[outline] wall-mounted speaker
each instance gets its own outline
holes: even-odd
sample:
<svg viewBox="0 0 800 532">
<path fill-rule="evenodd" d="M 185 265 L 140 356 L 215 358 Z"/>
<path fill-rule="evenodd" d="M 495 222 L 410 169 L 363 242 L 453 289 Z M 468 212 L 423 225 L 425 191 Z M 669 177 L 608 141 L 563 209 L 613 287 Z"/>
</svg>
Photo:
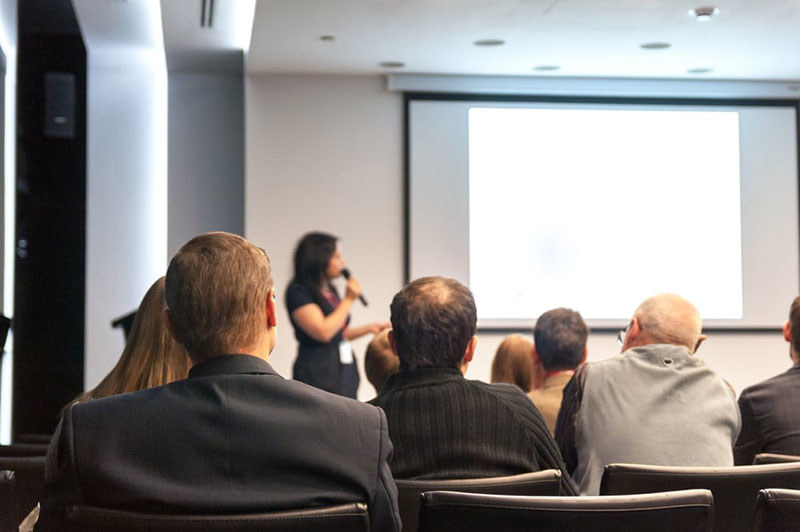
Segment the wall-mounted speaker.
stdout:
<svg viewBox="0 0 800 532">
<path fill-rule="evenodd" d="M 70 73 L 46 73 L 44 78 L 45 88 L 45 112 L 44 133 L 45 137 L 64 138 L 74 138 L 75 132 L 75 93 L 76 84 L 75 75 Z"/>
</svg>

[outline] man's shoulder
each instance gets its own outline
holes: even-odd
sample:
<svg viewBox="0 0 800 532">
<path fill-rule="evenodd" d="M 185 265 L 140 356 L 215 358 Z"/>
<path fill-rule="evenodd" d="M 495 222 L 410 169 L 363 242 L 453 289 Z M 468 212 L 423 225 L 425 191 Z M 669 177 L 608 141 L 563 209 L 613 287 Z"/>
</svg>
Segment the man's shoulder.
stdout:
<svg viewBox="0 0 800 532">
<path fill-rule="evenodd" d="M 800 395 L 800 368 L 793 368 L 788 371 L 775 376 L 745 388 L 740 395 L 740 400 L 756 400 L 775 396 L 779 393 L 782 397 L 785 393 Z"/>
<path fill-rule="evenodd" d="M 531 409 L 535 408 L 529 396 L 522 391 L 519 387 L 513 384 L 503 383 L 487 383 L 482 381 L 472 380 L 467 380 L 468 385 L 474 388 L 476 392 L 489 395 L 507 404 L 516 408 Z"/>
</svg>

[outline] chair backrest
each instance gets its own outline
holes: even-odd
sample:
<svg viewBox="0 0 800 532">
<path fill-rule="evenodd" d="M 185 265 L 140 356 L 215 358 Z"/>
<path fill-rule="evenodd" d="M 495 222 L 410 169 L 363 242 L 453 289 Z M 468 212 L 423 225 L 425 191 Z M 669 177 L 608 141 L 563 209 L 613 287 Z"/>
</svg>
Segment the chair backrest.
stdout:
<svg viewBox="0 0 800 532">
<path fill-rule="evenodd" d="M 783 454 L 767 453 L 761 453 L 754 456 L 754 465 L 766 464 L 781 463 L 800 462 L 800 456 Z"/>
<path fill-rule="evenodd" d="M 537 472 L 504 477 L 446 480 L 396 480 L 398 491 L 398 502 L 404 532 L 415 532 L 417 528 L 421 493 L 429 491 L 448 491 L 508 495 L 549 495 L 556 496 L 560 494 L 561 472 L 557 470 L 545 470 Z"/>
<path fill-rule="evenodd" d="M 221 532 L 235 531 L 248 532 L 252 531 L 273 532 L 303 532 L 312 530 L 316 532 L 366 532 L 370 529 L 367 507 L 362 502 L 335 506 L 257 514 L 217 515 L 184 515 L 152 514 L 105 509 L 81 506 L 71 506 L 66 509 L 64 525 L 61 529 L 70 532 L 86 531 L 103 532 Z"/>
<path fill-rule="evenodd" d="M 14 472 L 17 502 L 17 517 L 22 520 L 36 505 L 39 500 L 44 482 L 44 477 L 46 457 L 42 456 L 30 457 L 0 457 L 0 470 L 9 470 Z"/>
<path fill-rule="evenodd" d="M 713 498 L 709 490 L 688 490 L 667 493 L 621 496 L 543 497 L 504 496 L 445 492 L 428 492 L 422 495 L 419 532 L 474 532 L 490 530 L 494 532 L 548 531 L 565 530 L 590 530 L 594 532 L 616 531 L 710 532 L 713 526 L 714 512 Z"/>
<path fill-rule="evenodd" d="M 800 532 L 800 491 L 796 490 L 776 489 L 764 489 L 759 491 L 753 525 L 753 532 Z"/>
<path fill-rule="evenodd" d="M 10 445 L 0 445 L 0 456 L 44 456 L 47 454 L 48 444 L 38 443 L 15 443 Z"/>
<path fill-rule="evenodd" d="M 20 521 L 24 516 L 18 516 L 16 489 L 15 484 L 15 475 L 13 471 L 3 470 L 0 473 L 0 532 L 17 532 L 17 528 Z"/>
<path fill-rule="evenodd" d="M 613 495 L 658 492 L 686 489 L 709 489 L 713 493 L 716 510 L 715 530 L 729 532 L 749 532 L 753 521 L 758 491 L 764 488 L 781 488 L 800 489 L 800 463 L 788 463 L 766 465 L 727 467 L 722 468 L 653 466 L 629 464 L 612 464 L 606 466 L 601 485 L 600 495 Z"/>
</svg>

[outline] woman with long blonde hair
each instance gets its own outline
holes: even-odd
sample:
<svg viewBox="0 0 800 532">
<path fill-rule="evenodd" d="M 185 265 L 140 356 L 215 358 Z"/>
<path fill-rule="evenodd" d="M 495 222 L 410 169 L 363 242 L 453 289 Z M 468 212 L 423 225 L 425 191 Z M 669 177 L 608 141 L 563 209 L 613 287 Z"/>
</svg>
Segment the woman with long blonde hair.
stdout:
<svg viewBox="0 0 800 532">
<path fill-rule="evenodd" d="M 191 362 L 185 349 L 170 337 L 163 319 L 165 278 L 161 277 L 152 285 L 143 298 L 137 311 L 124 349 L 117 364 L 95 388 L 80 395 L 74 402 L 94 399 L 156 387 L 186 378 L 191 367 Z"/>
<path fill-rule="evenodd" d="M 515 384 L 526 393 L 541 386 L 543 378 L 541 368 L 533 363 L 533 342 L 520 334 L 507 336 L 498 347 L 492 364 L 491 377 L 491 383 L 506 383 Z"/>
</svg>

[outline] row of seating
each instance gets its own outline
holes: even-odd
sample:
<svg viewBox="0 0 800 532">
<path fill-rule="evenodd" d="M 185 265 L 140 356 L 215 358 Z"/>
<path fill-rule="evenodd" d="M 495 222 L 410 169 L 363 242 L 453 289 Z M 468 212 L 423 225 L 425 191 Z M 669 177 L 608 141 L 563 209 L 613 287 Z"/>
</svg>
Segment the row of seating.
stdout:
<svg viewBox="0 0 800 532">
<path fill-rule="evenodd" d="M 762 465 L 721 468 L 697 468 L 614 464 L 607 466 L 601 488 L 601 495 L 625 495 L 686 490 L 700 488 L 711 490 L 717 510 L 713 529 L 721 531 L 749 531 L 756 511 L 756 494 L 763 489 L 800 489 L 800 457 L 777 455 L 760 455 L 757 459 Z M 511 496 L 561 496 L 561 473 L 555 469 L 510 477 L 454 480 L 397 480 L 400 509 L 405 531 L 416 532 L 422 494 L 426 492 L 454 492 Z M 0 470 L 11 470 L 5 475 L 13 477 L 15 491 L 13 507 L 9 496 L 0 500 L 4 517 L 11 513 L 8 509 L 15 508 L 13 519 L 16 524 L 36 505 L 44 479 L 45 456 L 3 456 L 3 454 L 24 454 L 25 449 L 16 444 L 11 446 L 0 446 Z M 558 497 L 568 501 L 576 498 Z"/>
</svg>

